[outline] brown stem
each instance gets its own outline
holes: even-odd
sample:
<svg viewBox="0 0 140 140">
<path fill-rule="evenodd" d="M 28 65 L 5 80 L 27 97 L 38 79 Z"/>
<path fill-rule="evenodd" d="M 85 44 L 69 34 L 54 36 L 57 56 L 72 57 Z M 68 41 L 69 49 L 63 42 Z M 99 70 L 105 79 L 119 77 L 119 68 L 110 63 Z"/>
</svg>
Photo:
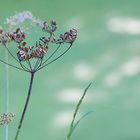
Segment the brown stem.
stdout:
<svg viewBox="0 0 140 140">
<path fill-rule="evenodd" d="M 32 87 L 33 83 L 34 75 L 36 73 L 32 72 L 31 71 L 31 76 L 29 88 L 28 93 L 24 107 L 21 117 L 21 118 L 19 122 L 19 123 L 16 134 L 15 139 L 16 140 L 18 140 L 18 137 L 22 126 L 23 122 L 26 112 L 30 98 L 31 94 Z"/>
</svg>

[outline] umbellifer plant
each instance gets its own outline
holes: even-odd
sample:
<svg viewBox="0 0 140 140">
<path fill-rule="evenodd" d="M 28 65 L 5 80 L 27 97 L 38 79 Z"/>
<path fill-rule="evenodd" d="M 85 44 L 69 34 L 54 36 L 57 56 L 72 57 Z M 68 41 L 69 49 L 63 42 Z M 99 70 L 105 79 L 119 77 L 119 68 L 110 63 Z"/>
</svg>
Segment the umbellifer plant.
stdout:
<svg viewBox="0 0 140 140">
<path fill-rule="evenodd" d="M 60 58 L 69 51 L 73 44 L 73 43 L 77 37 L 77 30 L 75 29 L 71 29 L 65 33 L 61 34 L 57 37 L 55 33 L 56 29 L 57 29 L 57 25 L 56 21 L 52 20 L 49 25 L 46 21 L 41 24 L 42 31 L 46 33 L 46 36 L 41 36 L 38 40 L 37 39 L 33 45 L 29 45 L 25 40 L 26 38 L 26 34 L 19 28 L 18 28 L 14 31 L 5 32 L 3 29 L 0 29 L 0 41 L 1 45 L 3 45 L 8 52 L 11 57 L 20 65 L 18 66 L 17 66 L 12 63 L 12 64 L 0 59 L 0 63 L 1 62 L 19 70 L 26 72 L 30 74 L 30 80 L 28 92 L 26 100 L 24 106 L 21 116 L 18 126 L 15 138 L 15 140 L 19 140 L 18 139 L 23 122 L 28 106 L 29 100 L 30 100 L 33 83 L 35 75 L 38 71 L 42 69 L 51 64 Z M 13 42 L 15 43 L 14 47 L 16 47 L 16 51 L 14 55 L 8 47 L 8 43 L 11 43 L 9 42 Z M 63 44 L 67 44 L 67 47 L 61 52 L 60 53 L 59 50 Z M 52 49 L 51 45 L 55 45 L 56 48 L 51 52 L 47 58 L 47 53 Z M 4 115 L 0 117 L 4 118 Z M 59 55 L 55 55 L 58 53 L 59 52 Z M 9 122 L 8 120 L 7 123 Z"/>
</svg>

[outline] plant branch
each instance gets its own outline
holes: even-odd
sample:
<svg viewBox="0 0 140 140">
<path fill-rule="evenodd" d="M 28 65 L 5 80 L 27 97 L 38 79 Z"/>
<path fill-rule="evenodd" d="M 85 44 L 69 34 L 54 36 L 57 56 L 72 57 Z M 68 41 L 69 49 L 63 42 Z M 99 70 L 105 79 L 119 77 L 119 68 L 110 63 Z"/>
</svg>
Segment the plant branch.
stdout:
<svg viewBox="0 0 140 140">
<path fill-rule="evenodd" d="M 64 52 L 54 59 L 46 64 L 38 68 L 36 71 L 40 70 L 50 64 L 54 62 L 60 58 L 65 54 L 68 52 L 72 45 L 71 43 L 70 45 Z"/>
<path fill-rule="evenodd" d="M 19 62 L 17 58 L 13 55 L 7 47 L 8 46 L 4 45 L 6 49 L 11 56 L 12 58 L 13 56 L 13 60 L 14 59 L 18 62 Z"/>
<path fill-rule="evenodd" d="M 30 71 L 26 66 L 21 63 L 21 61 L 19 61 L 20 66 L 24 69 L 23 70 L 30 72 Z"/>
<path fill-rule="evenodd" d="M 8 63 L 0 59 L 0 63 L 1 62 L 14 68 L 15 68 L 23 71 L 30 72 L 21 68 Z"/>
<path fill-rule="evenodd" d="M 18 137 L 22 126 L 23 122 L 27 109 L 30 98 L 31 94 L 32 87 L 34 78 L 34 74 L 36 73 L 32 72 L 31 73 L 31 77 L 29 87 L 28 93 L 24 107 L 21 117 L 20 121 L 19 122 L 18 128 L 16 133 L 15 140 L 18 140 Z"/>
<path fill-rule="evenodd" d="M 27 71 L 25 70 L 29 71 L 29 69 L 25 66 L 22 64 L 21 63 L 10 51 L 7 47 L 8 46 L 4 45 L 6 49 L 13 59 L 19 63 L 20 63 L 20 64 L 23 69 L 23 70 Z"/>
<path fill-rule="evenodd" d="M 54 51 L 42 64 L 42 65 L 46 63 L 48 60 L 52 58 L 55 53 L 56 53 L 59 48 L 60 48 L 61 44 L 58 45 L 58 46 Z"/>
<path fill-rule="evenodd" d="M 31 72 L 32 71 L 32 67 L 30 61 L 31 60 L 27 60 L 27 63 L 30 68 Z"/>
</svg>

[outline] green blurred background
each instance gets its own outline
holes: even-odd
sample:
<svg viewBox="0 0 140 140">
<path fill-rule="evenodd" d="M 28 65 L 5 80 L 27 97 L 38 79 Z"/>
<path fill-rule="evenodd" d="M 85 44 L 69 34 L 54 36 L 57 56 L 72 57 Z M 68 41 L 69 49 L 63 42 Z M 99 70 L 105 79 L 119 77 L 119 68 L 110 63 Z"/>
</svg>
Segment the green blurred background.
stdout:
<svg viewBox="0 0 140 140">
<path fill-rule="evenodd" d="M 66 136 L 75 106 L 88 83 L 92 81 L 93 83 L 89 90 L 78 115 L 79 116 L 90 110 L 94 110 L 94 113 L 83 120 L 73 135 L 72 140 L 140 140 L 140 102 L 139 85 L 140 81 L 139 77 L 140 67 L 140 8 L 139 9 L 140 1 L 138 0 L 57 0 L 0 0 L 0 24 L 2 27 L 6 18 L 12 16 L 17 12 L 21 12 L 27 10 L 32 12 L 34 16 L 38 17 L 43 20 L 49 21 L 54 18 L 58 23 L 59 31 L 62 32 L 72 27 L 78 29 L 78 37 L 70 51 L 60 60 L 39 72 L 36 75 L 33 87 L 33 92 L 20 136 L 19 140 L 64 140 Z M 29 74 L 10 68 L 9 69 L 10 86 L 9 109 L 10 113 L 15 111 L 16 115 L 13 121 L 9 126 L 9 140 L 13 140 L 16 132 L 17 125 L 20 117 L 27 93 L 27 89 L 30 77 Z M 5 68 L 2 63 L 0 66 L 0 113 L 4 112 Z M 3 125 L 0 129 L 0 140 L 4 140 L 4 128 Z M 4 52 L 0 49 L 0 54 L 4 59 Z M 30 36 L 29 40 L 34 41 Z"/>
</svg>

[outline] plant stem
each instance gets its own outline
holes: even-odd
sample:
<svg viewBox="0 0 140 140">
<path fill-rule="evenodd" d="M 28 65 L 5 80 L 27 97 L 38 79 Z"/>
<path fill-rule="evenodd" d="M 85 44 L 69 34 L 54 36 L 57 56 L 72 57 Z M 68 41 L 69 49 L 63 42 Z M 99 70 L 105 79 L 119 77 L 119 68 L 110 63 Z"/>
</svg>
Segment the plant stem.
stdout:
<svg viewBox="0 0 140 140">
<path fill-rule="evenodd" d="M 88 90 L 92 83 L 90 83 L 86 88 L 84 91 L 83 95 L 82 96 L 78 102 L 78 104 L 76 106 L 73 116 L 72 122 L 71 122 L 69 131 L 67 136 L 67 140 L 70 140 L 75 126 L 76 125 L 75 121 L 76 117 L 81 105 L 86 94 Z"/>
<path fill-rule="evenodd" d="M 31 77 L 29 87 L 28 93 L 24 107 L 21 117 L 18 127 L 15 138 L 15 140 L 18 140 L 18 137 L 22 126 L 25 115 L 27 110 L 28 104 L 30 99 L 31 93 L 33 82 L 35 72 L 31 72 Z"/>
<path fill-rule="evenodd" d="M 5 75 L 6 78 L 5 85 L 5 113 L 8 113 L 9 97 L 9 78 L 8 69 L 8 65 L 5 65 L 5 69 L 6 73 L 5 72 L 6 77 Z M 8 123 L 5 127 L 5 140 L 8 140 Z M 5 51 L 5 60 L 8 64 L 8 54 L 6 50 Z"/>
</svg>

